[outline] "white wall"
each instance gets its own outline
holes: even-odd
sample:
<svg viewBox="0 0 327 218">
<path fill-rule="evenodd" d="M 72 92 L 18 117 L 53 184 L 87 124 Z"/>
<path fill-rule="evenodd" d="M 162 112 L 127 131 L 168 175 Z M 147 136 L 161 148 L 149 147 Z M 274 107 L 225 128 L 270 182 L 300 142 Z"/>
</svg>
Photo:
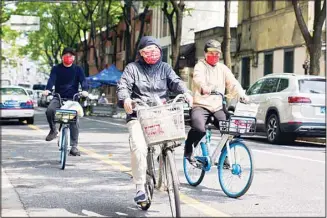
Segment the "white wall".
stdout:
<svg viewBox="0 0 327 218">
<path fill-rule="evenodd" d="M 273 54 L 273 73 L 282 73 L 284 70 L 284 50 L 282 49 L 278 50 L 275 50 Z M 261 70 L 263 71 L 264 68 Z M 264 63 L 264 59 L 263 62 Z M 264 66 L 264 64 L 262 65 Z M 263 56 L 264 58 L 264 55 Z"/>
<path fill-rule="evenodd" d="M 304 71 L 303 66 L 302 66 L 307 57 L 306 51 L 306 47 L 302 46 L 303 47 L 298 47 L 294 49 L 294 70 L 293 72 L 297 74 L 304 75 Z"/>
<path fill-rule="evenodd" d="M 194 32 L 212 28 L 217 26 L 224 27 L 224 1 L 185 1 L 186 8 L 192 8 L 191 17 L 186 15 L 183 19 L 182 34 L 182 45 L 187 44 L 194 42 Z M 237 27 L 238 1 L 231 1 L 230 25 L 232 27 Z"/>
</svg>

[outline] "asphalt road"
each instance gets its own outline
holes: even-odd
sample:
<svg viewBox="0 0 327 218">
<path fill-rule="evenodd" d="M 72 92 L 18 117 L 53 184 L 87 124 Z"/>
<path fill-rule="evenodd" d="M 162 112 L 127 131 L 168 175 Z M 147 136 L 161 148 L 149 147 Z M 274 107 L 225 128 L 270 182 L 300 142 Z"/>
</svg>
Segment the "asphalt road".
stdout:
<svg viewBox="0 0 327 218">
<path fill-rule="evenodd" d="M 90 117 L 82 118 L 80 124 L 80 149 L 83 156 L 77 157 L 68 156 L 67 166 L 64 171 L 59 169 L 59 153 L 56 141 L 46 142 L 45 138 L 48 132 L 48 126 L 45 118 L 44 109 L 38 109 L 35 125 L 22 125 L 16 122 L 1 122 L 2 165 L 24 208 L 29 216 L 107 216 L 126 216 L 157 217 L 170 216 L 168 198 L 164 192 L 155 191 L 154 201 L 150 209 L 146 212 L 139 210 L 133 203 L 135 188 L 132 182 L 130 168 L 130 158 L 128 142 L 128 135 L 124 120 L 96 117 Z M 218 180 L 217 171 L 214 167 L 205 177 L 202 183 L 197 187 L 192 187 L 188 185 L 183 173 L 182 162 L 183 147 L 177 148 L 175 156 L 181 185 L 182 215 L 186 217 L 231 216 L 325 216 L 325 151 L 326 147 L 312 144 L 302 144 L 278 146 L 266 143 L 264 139 L 258 137 L 245 140 L 252 150 L 255 162 L 255 176 L 251 187 L 245 195 L 238 199 L 230 199 L 222 192 Z M 220 139 L 215 136 L 214 141 Z"/>
</svg>

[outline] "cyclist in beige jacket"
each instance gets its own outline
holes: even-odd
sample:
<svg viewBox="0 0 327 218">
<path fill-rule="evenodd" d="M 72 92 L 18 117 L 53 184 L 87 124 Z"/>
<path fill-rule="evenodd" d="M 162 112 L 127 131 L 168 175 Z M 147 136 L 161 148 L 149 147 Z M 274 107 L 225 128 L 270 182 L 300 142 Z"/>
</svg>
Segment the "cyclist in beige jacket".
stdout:
<svg viewBox="0 0 327 218">
<path fill-rule="evenodd" d="M 200 60 L 195 66 L 193 76 L 193 81 L 194 85 L 193 89 L 194 95 L 193 107 L 191 111 L 191 130 L 190 130 L 185 144 L 184 157 L 190 162 L 195 162 L 195 158 L 193 156 L 193 145 L 196 146 L 205 134 L 205 124 L 210 116 L 214 117 L 214 124 L 218 129 L 218 120 L 226 120 L 226 116 L 222 109 L 222 103 L 221 96 L 215 95 L 210 95 L 211 91 L 218 91 L 224 94 L 226 89 L 230 92 L 237 92 L 238 96 L 244 101 L 248 101 L 248 97 L 245 95 L 245 91 L 227 66 L 218 62 L 221 54 L 221 44 L 215 40 L 210 40 L 206 42 L 204 49 L 205 55 L 205 59 Z"/>
</svg>

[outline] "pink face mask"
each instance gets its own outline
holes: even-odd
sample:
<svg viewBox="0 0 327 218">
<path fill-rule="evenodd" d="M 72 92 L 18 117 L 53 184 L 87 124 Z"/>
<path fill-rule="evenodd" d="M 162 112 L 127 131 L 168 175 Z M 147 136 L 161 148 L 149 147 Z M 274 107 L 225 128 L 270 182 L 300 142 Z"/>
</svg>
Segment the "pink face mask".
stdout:
<svg viewBox="0 0 327 218">
<path fill-rule="evenodd" d="M 158 62 L 161 56 L 160 50 L 158 49 L 152 49 L 154 50 L 142 51 L 142 55 L 144 60 L 147 64 L 154 64 Z"/>
<path fill-rule="evenodd" d="M 63 56 L 63 63 L 66 65 L 71 65 L 74 61 L 74 57 L 72 56 L 67 55 Z"/>
</svg>

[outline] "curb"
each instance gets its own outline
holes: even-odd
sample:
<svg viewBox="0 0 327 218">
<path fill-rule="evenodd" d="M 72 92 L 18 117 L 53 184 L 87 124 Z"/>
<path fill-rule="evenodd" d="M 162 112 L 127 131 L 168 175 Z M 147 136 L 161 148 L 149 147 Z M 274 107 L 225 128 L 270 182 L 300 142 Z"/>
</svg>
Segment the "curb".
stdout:
<svg viewBox="0 0 327 218">
<path fill-rule="evenodd" d="M 1 217 L 29 217 L 26 211 L 25 210 L 23 205 L 19 198 L 19 197 L 9 179 L 3 168 L 1 168 L 1 172 L 2 178 L 1 177 L 2 187 L 1 208 Z"/>
</svg>

